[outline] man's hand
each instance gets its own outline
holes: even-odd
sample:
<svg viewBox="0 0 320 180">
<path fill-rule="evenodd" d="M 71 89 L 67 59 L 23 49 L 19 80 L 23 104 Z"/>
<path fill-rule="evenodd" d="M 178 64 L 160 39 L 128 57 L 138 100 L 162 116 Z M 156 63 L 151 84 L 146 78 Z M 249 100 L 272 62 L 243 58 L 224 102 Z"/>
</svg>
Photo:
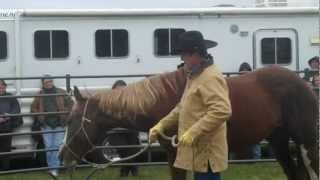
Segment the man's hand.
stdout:
<svg viewBox="0 0 320 180">
<path fill-rule="evenodd" d="M 191 133 L 190 134 L 187 130 L 187 132 L 185 132 L 182 136 L 179 141 L 179 145 L 188 146 L 192 146 L 193 142 L 194 144 L 195 139 Z"/>
<path fill-rule="evenodd" d="M 163 130 L 161 124 L 158 123 L 158 124 L 153 127 L 149 130 L 149 142 L 148 140 L 149 144 L 150 144 L 154 143 L 158 138 L 158 134 L 163 132 Z"/>
</svg>

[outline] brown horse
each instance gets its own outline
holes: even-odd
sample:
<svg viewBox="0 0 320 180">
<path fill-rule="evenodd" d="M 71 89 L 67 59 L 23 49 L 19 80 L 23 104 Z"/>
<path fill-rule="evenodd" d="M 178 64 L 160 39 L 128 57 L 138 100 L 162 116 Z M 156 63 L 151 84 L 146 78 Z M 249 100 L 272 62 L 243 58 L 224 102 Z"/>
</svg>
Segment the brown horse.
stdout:
<svg viewBox="0 0 320 180">
<path fill-rule="evenodd" d="M 236 153 L 242 153 L 249 145 L 257 143 L 265 138 L 269 140 L 277 158 L 289 180 L 311 180 L 318 179 L 319 173 L 318 134 L 318 105 L 316 97 L 304 81 L 293 72 L 283 68 L 272 66 L 267 68 L 263 68 L 256 71 L 235 77 L 226 78 L 230 91 L 230 96 L 233 114 L 228 123 L 228 142 L 230 150 Z M 155 76 L 131 85 L 126 88 L 118 90 L 112 90 L 87 98 L 83 98 L 76 87 L 74 93 L 77 102 L 71 113 L 67 128 L 65 143 L 60 153 L 65 164 L 69 164 L 72 160 L 80 160 L 90 152 L 93 151 L 99 135 L 108 130 L 117 127 L 121 127 L 143 131 L 146 131 L 169 112 L 178 102 L 182 95 L 186 80 L 186 73 L 181 69 L 174 72 Z M 171 168 L 171 176 L 175 180 L 185 180 L 185 170 Z M 171 167 L 175 158 L 175 150 L 164 141 L 160 141 L 168 151 L 168 159 Z M 289 151 L 289 138 L 296 142 L 297 160 L 292 157 Z M 175 134 L 177 129 L 172 129 L 165 132 L 169 136 Z"/>
</svg>

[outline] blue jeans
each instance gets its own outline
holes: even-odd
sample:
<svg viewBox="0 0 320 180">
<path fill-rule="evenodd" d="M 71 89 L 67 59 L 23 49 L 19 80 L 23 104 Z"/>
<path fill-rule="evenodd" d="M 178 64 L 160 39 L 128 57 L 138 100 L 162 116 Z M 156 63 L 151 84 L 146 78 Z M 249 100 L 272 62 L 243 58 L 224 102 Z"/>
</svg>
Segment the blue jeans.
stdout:
<svg viewBox="0 0 320 180">
<path fill-rule="evenodd" d="M 261 159 L 261 148 L 260 144 L 256 144 L 252 146 L 252 149 L 253 159 Z"/>
<path fill-rule="evenodd" d="M 204 173 L 198 172 L 194 172 L 194 180 L 220 180 L 220 174 L 219 172 L 213 173 L 209 168 L 208 172 Z"/>
<path fill-rule="evenodd" d="M 43 135 L 44 144 L 46 149 L 51 148 L 59 148 L 63 141 L 64 136 L 64 132 L 60 132 L 62 133 L 53 133 L 43 134 L 42 137 Z M 46 155 L 48 167 L 56 167 L 60 165 L 60 161 L 58 157 L 58 151 L 48 151 L 50 152 L 46 152 Z M 62 127 L 50 128 L 52 127 L 44 126 L 46 127 L 41 127 L 42 132 L 43 131 L 56 130 L 64 130 L 64 128 Z"/>
</svg>

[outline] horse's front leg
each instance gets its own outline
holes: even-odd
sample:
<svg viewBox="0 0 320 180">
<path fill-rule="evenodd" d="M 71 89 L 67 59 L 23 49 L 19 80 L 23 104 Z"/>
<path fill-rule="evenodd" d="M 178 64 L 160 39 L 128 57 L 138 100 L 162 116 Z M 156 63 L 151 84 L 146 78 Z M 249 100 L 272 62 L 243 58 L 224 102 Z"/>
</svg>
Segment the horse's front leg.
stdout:
<svg viewBox="0 0 320 180">
<path fill-rule="evenodd" d="M 173 166 L 176 156 L 176 148 L 172 147 L 171 145 L 167 140 L 159 139 L 161 146 L 165 148 L 167 154 L 167 158 L 168 162 L 170 168 L 171 180 L 186 180 L 186 170 L 180 169 Z"/>
</svg>

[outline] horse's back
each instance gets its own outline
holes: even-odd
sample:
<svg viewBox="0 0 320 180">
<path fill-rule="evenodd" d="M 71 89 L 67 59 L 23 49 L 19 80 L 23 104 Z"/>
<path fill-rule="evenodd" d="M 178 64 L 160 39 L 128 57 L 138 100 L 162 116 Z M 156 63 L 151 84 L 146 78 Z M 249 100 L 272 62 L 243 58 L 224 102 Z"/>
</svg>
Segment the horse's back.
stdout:
<svg viewBox="0 0 320 180">
<path fill-rule="evenodd" d="M 272 130 L 281 125 L 281 103 L 273 93 L 272 86 L 278 83 L 269 82 L 278 76 L 287 76 L 292 73 L 284 68 L 276 67 L 266 67 L 253 72 L 247 73 L 234 77 L 227 78 L 232 108 L 232 116 L 228 124 L 229 128 L 228 135 L 230 147 L 232 149 L 254 143 L 258 142 L 272 133 Z"/>
<path fill-rule="evenodd" d="M 300 141 L 304 141 L 305 137 L 310 137 L 316 133 L 310 129 L 315 129 L 316 125 L 315 123 L 317 118 L 316 110 L 318 107 L 315 96 L 312 91 L 302 79 L 294 72 L 284 68 L 276 66 L 269 66 L 271 67 L 262 68 L 253 72 L 244 74 L 236 77 L 227 78 L 227 82 L 229 86 L 230 96 L 233 114 L 229 122 L 229 128 L 228 132 L 229 144 L 231 149 L 242 146 L 248 145 L 259 141 L 264 138 L 268 137 L 277 127 L 281 127 L 286 124 L 290 124 L 290 127 L 309 129 L 309 132 L 301 133 L 301 137 L 297 136 Z M 306 138 L 310 140 L 310 144 L 314 141 L 313 138 Z M 300 131 L 297 129 L 291 129 L 291 131 Z"/>
<path fill-rule="evenodd" d="M 270 126 L 274 126 L 277 124 L 277 120 L 274 116 L 274 110 L 268 109 L 266 108 L 270 106 L 276 107 L 276 104 L 265 89 L 258 83 L 256 73 L 249 73 L 234 77 L 227 78 L 227 82 L 229 87 L 229 94 L 231 102 L 232 110 L 232 115 L 228 123 L 228 141 L 231 151 L 237 151 L 250 144 L 253 144 L 259 141 L 270 133 L 270 128 L 264 128 Z M 273 111 L 271 113 L 267 111 Z"/>
</svg>

